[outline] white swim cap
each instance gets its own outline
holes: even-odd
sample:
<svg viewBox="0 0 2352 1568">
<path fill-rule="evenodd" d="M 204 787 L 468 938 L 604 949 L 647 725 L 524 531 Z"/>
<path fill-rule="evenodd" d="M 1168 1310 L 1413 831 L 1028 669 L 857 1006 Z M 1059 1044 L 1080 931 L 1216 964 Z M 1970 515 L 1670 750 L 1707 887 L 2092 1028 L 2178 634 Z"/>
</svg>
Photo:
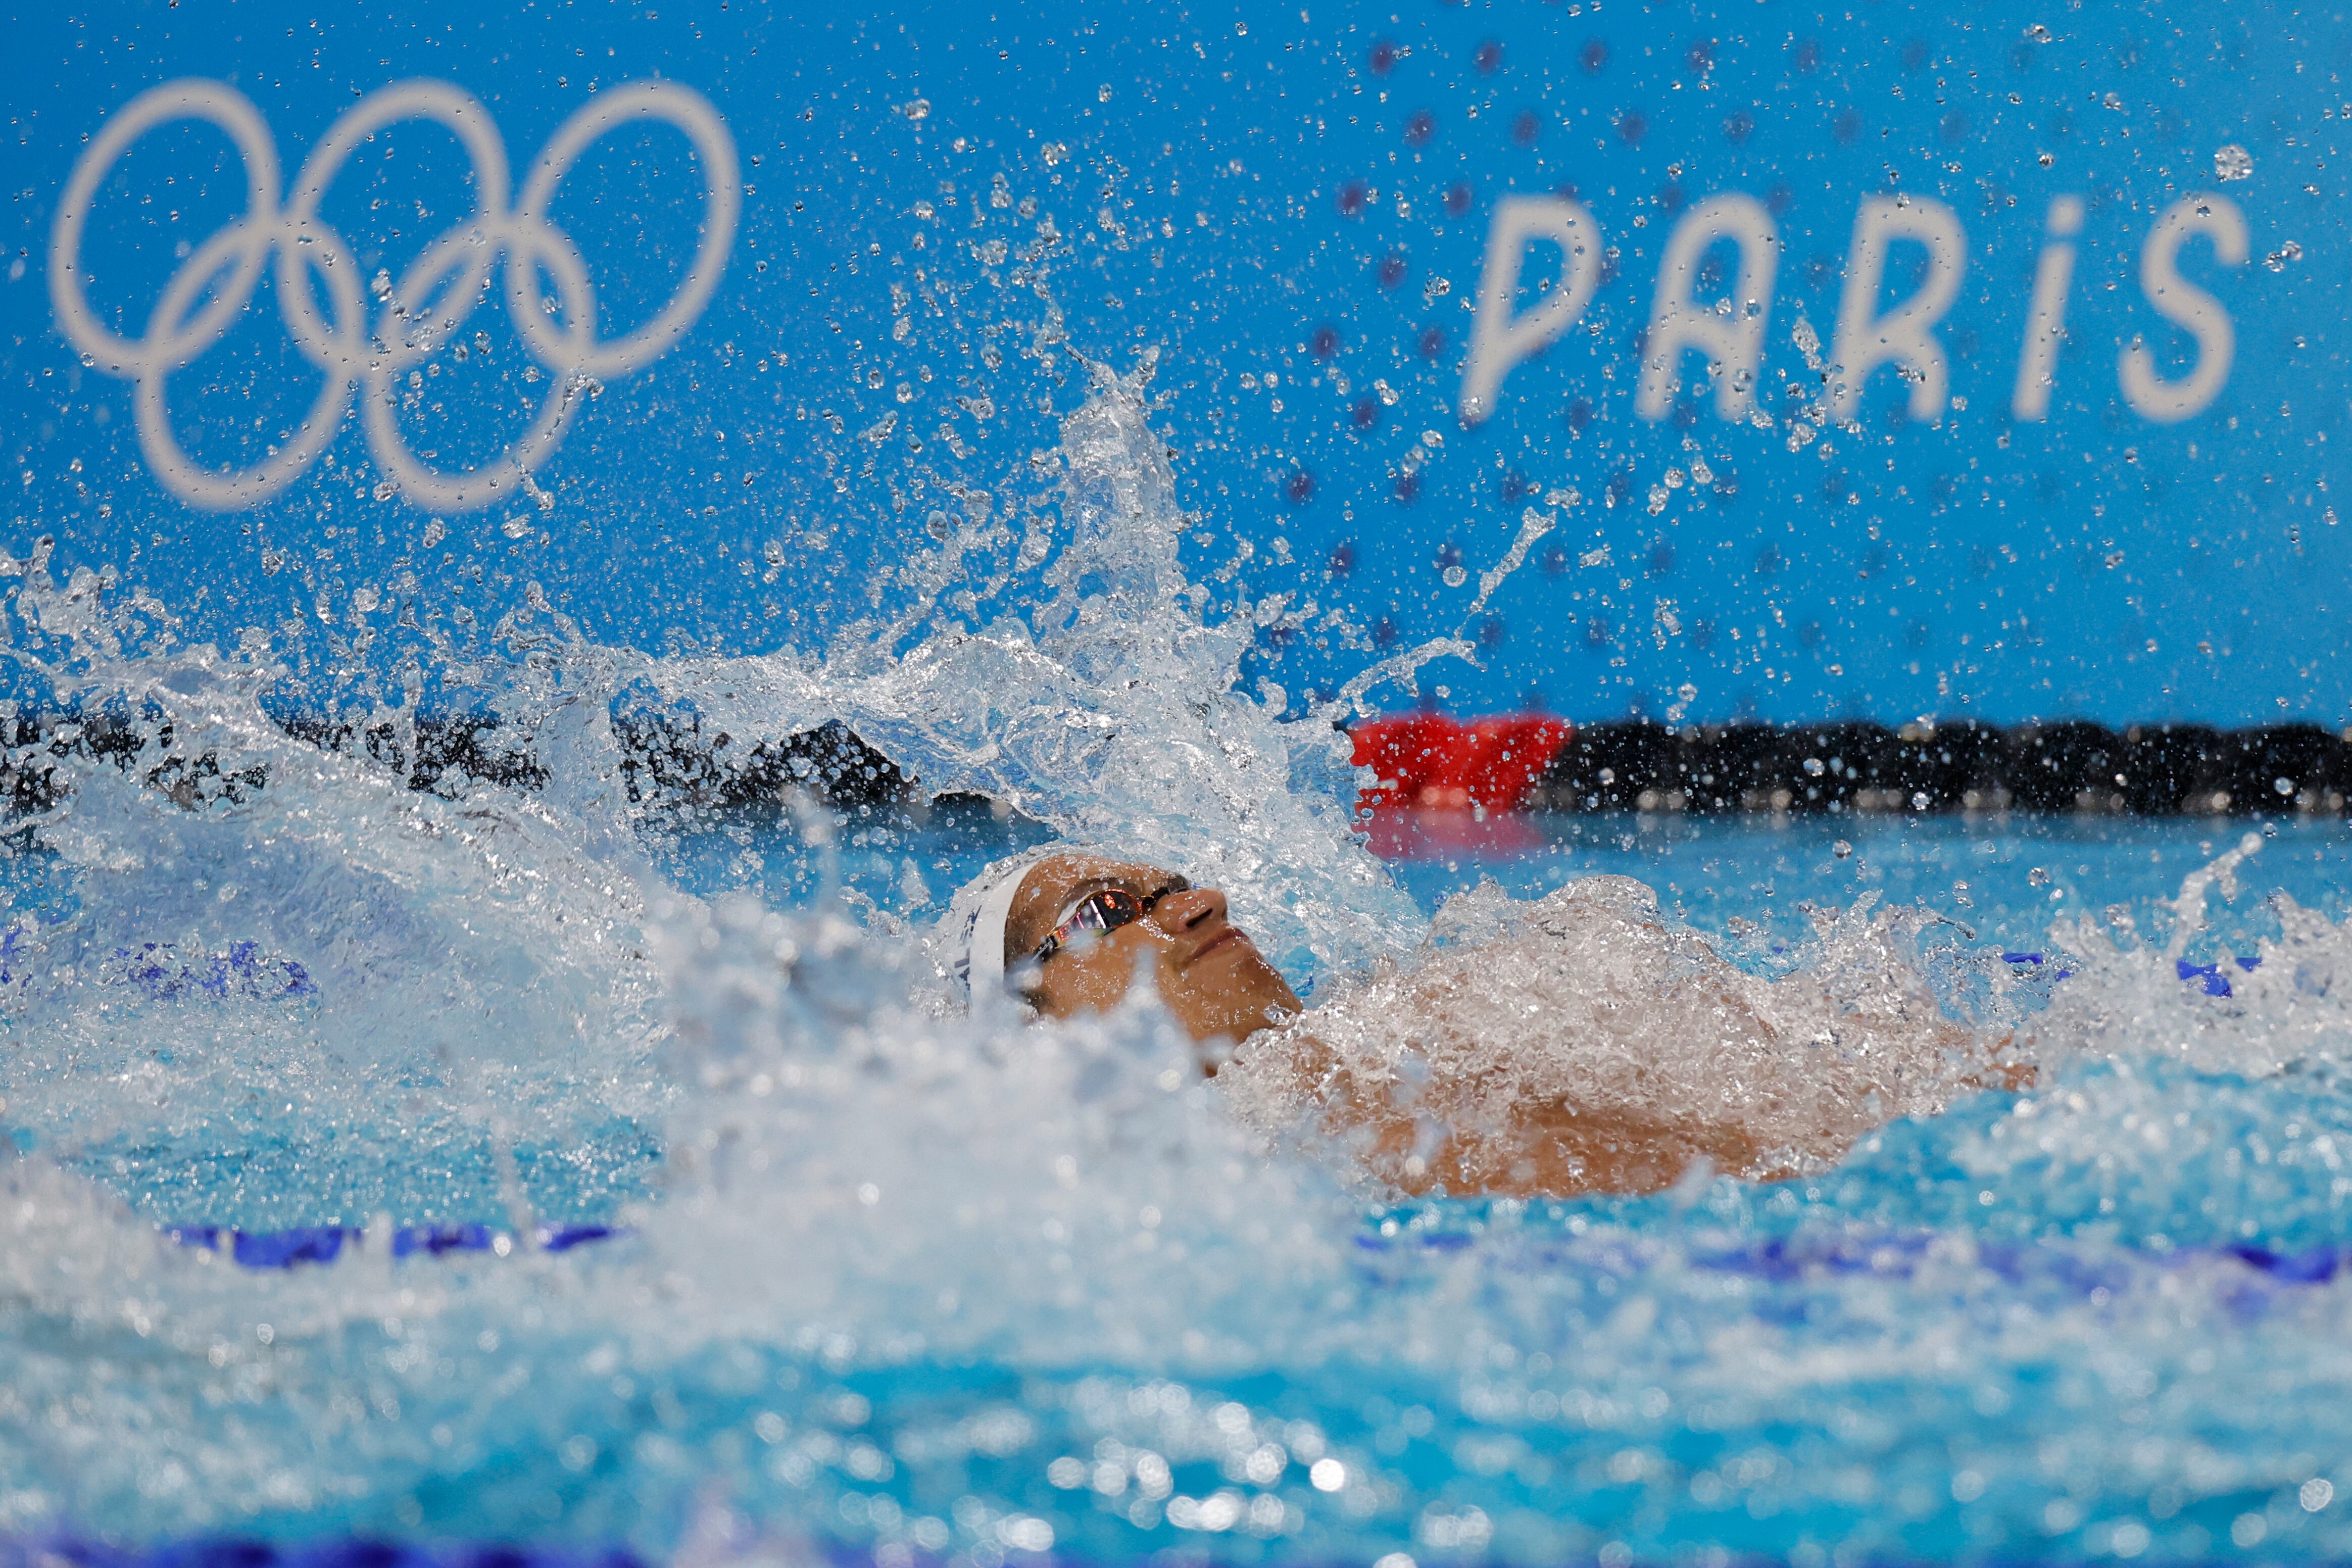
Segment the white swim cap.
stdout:
<svg viewBox="0 0 2352 1568">
<path fill-rule="evenodd" d="M 965 984 L 968 1000 L 975 1002 L 981 995 L 1004 990 L 1006 975 L 1004 951 L 1011 909 L 1028 871 L 1046 858 L 1066 851 L 1057 846 L 1025 852 L 995 863 L 968 883 L 953 902 L 969 908 L 961 954 L 954 966 Z"/>
<path fill-rule="evenodd" d="M 974 1004 L 983 994 L 1008 991 L 1005 947 L 1011 909 L 1028 872 L 1047 858 L 1078 856 L 1143 865 L 1160 865 L 1157 856 L 1139 854 L 1125 845 L 1082 842 L 1061 842 L 1038 847 L 999 860 L 968 881 L 951 899 L 949 912 L 941 923 L 955 974 L 964 983 L 967 1005 Z"/>
</svg>

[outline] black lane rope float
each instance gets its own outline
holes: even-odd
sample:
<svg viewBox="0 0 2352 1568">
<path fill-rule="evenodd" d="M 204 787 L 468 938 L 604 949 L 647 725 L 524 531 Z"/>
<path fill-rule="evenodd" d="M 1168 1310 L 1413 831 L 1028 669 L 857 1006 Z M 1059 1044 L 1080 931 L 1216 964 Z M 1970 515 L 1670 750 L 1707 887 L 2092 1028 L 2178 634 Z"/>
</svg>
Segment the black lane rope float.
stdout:
<svg viewBox="0 0 2352 1568">
<path fill-rule="evenodd" d="M 2344 816 L 2352 805 L 2352 734 L 2302 721 L 2232 730 L 2171 721 L 2110 728 L 2083 720 L 2002 726 L 1973 721 L 1685 724 L 1631 720 L 1577 725 L 1517 804 L 1521 810 L 1563 813 L 1788 814 L 1998 812 L 2147 816 Z M 748 739 L 709 728 L 694 713 L 616 713 L 622 781 L 633 799 L 655 806 L 734 808 L 800 795 L 841 813 L 923 816 L 936 806 L 989 805 L 982 795 L 934 793 L 837 721 L 788 736 Z M 213 753 L 177 744 L 167 715 L 20 710 L 0 720 L 0 810 L 47 811 L 70 793 L 70 757 L 109 762 L 187 805 L 265 788 L 266 766 L 226 764 Z M 364 754 L 401 773 L 411 788 L 455 795 L 477 782 L 531 790 L 547 781 L 528 733 L 490 715 L 426 712 L 405 723 L 285 714 L 277 721 L 289 735 L 344 754 Z"/>
<path fill-rule="evenodd" d="M 1969 721 L 1888 725 L 1853 721 L 1777 727 L 1759 724 L 1672 726 L 1632 720 L 1579 728 L 1528 795 L 1528 808 L 1559 812 L 1820 813 L 2002 812 L 2147 816 L 2343 816 L 2352 796 L 2352 739 L 2313 723 L 2291 723 L 2231 731 L 2179 723 L 2134 725 L 2118 731 L 2084 721 L 2000 727 Z"/>
</svg>

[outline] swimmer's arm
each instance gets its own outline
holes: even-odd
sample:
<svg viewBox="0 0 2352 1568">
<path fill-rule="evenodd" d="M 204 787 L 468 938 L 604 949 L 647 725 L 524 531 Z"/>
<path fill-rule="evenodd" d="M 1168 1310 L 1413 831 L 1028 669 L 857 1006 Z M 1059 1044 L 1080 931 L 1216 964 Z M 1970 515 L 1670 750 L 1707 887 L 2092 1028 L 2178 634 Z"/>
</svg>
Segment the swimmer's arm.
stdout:
<svg viewBox="0 0 2352 1568">
<path fill-rule="evenodd" d="M 2035 1064 L 2025 1058 L 2013 1032 L 2005 1031 L 1997 1035 L 1956 1022 L 1937 1012 L 1921 1024 L 1898 1016 L 1859 1019 L 1866 1031 L 1888 1033 L 1926 1029 L 1936 1050 L 1955 1068 L 1954 1086 L 1961 1089 L 2022 1092 L 2032 1088 L 2039 1079 Z M 1780 1033 L 1769 1019 L 1750 1010 L 1748 1014 L 1767 1035 L 1777 1037 Z M 1775 985 L 1811 986 L 1816 983 L 1809 977 L 1777 982 Z M 1870 1091 L 1888 1093 L 1882 1086 L 1873 1085 Z"/>
<path fill-rule="evenodd" d="M 1764 1152 L 1744 1129 L 1730 1124 L 1667 1121 L 1529 1100 L 1516 1100 L 1497 1121 L 1483 1124 L 1463 1094 L 1416 1092 L 1393 1074 L 1370 1080 L 1352 1070 L 1313 1037 L 1293 1028 L 1251 1042 L 1255 1048 L 1281 1050 L 1303 1102 L 1318 1107 L 1323 1133 L 1351 1148 L 1373 1176 L 1412 1195 L 1567 1196 L 1596 1192 L 1643 1193 L 1671 1186 L 1699 1162 L 1718 1172 L 1738 1173 L 1754 1168 Z"/>
<path fill-rule="evenodd" d="M 1938 1020 L 1937 1028 L 1947 1050 L 1962 1061 L 1981 1058 L 1982 1066 L 1969 1069 L 1959 1081 L 1966 1088 L 2021 1093 L 2034 1087 L 2038 1080 L 2037 1065 L 2024 1058 L 2011 1032 L 1992 1039 L 1965 1026 Z"/>
</svg>

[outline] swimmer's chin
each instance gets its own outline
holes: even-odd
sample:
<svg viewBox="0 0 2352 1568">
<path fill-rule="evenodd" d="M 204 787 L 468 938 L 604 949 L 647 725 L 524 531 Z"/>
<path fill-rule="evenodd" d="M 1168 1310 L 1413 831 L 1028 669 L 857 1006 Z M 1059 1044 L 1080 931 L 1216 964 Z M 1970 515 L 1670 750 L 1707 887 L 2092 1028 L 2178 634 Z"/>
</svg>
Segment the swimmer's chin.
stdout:
<svg viewBox="0 0 2352 1568">
<path fill-rule="evenodd" d="M 1266 1006 L 1256 1017 L 1237 1028 L 1195 1037 L 1195 1052 L 1204 1077 L 1213 1078 L 1254 1043 L 1281 1033 L 1303 1016 L 1304 1007 L 1286 1007 L 1277 1004 Z"/>
</svg>

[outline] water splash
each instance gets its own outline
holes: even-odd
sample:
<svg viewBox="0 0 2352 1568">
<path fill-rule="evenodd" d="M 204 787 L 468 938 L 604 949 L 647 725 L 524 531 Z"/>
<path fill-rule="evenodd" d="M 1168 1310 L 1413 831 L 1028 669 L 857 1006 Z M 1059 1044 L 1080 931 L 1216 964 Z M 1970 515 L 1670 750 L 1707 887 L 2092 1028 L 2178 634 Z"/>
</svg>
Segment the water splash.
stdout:
<svg viewBox="0 0 2352 1568">
<path fill-rule="evenodd" d="M 972 791 L 1005 803 L 1073 840 L 1116 844 L 1232 891 L 1238 918 L 1259 934 L 1276 962 L 1312 973 L 1410 947 L 1419 917 L 1350 833 L 1349 746 L 1324 711 L 1293 723 L 1236 689 L 1251 626 L 1203 620 L 1204 593 L 1185 579 L 1176 552 L 1185 516 L 1178 507 L 1162 439 L 1150 428 L 1149 359 L 1124 378 L 1092 363 L 1087 400 L 1063 423 L 1057 514 L 1035 518 L 1022 550 L 1036 590 L 1031 611 L 965 625 L 945 588 L 1001 525 L 984 511 L 961 522 L 941 550 L 906 567 L 910 610 L 815 663 L 782 655 L 740 659 L 646 661 L 628 673 L 732 733 L 785 735 L 837 719 L 937 792 Z M 1340 694 L 1345 703 L 1464 647 L 1448 641 L 1395 658 Z M 1003 598 L 1008 584 L 992 577 L 967 602 Z"/>
</svg>

